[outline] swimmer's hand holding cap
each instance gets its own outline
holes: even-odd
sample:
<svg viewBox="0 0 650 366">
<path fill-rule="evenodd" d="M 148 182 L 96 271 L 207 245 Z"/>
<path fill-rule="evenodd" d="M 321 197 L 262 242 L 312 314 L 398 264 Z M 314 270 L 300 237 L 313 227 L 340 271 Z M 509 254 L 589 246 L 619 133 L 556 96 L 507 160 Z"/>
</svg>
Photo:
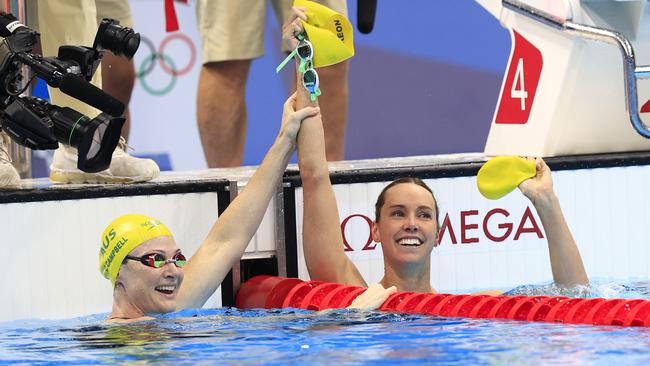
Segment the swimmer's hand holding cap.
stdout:
<svg viewBox="0 0 650 366">
<path fill-rule="evenodd" d="M 517 156 L 497 156 L 487 161 L 480 169 L 477 175 L 477 185 L 480 192 L 486 198 L 495 200 L 501 198 L 509 193 L 517 187 L 523 181 L 536 175 L 536 162 L 533 160 L 527 160 Z"/>
<path fill-rule="evenodd" d="M 354 56 L 353 35 L 353 29 L 349 20 L 342 15 L 324 6 L 314 2 L 305 0 L 295 0 L 293 6 L 304 7 L 308 20 L 302 22 L 305 33 L 296 36 L 300 42 L 296 48 L 276 69 L 277 74 L 295 55 L 298 59 L 299 63 L 298 71 L 302 74 L 302 85 L 309 91 L 312 102 L 320 95 L 318 74 L 314 68 L 333 65 Z"/>
<path fill-rule="evenodd" d="M 307 37 L 314 47 L 313 63 L 315 68 L 333 65 L 341 62 L 354 56 L 353 31 L 353 27 L 347 18 L 339 13 L 320 4 L 306 0 L 294 0 L 294 6 L 299 7 L 304 7 L 307 17 L 307 21 L 301 21 Z"/>
</svg>

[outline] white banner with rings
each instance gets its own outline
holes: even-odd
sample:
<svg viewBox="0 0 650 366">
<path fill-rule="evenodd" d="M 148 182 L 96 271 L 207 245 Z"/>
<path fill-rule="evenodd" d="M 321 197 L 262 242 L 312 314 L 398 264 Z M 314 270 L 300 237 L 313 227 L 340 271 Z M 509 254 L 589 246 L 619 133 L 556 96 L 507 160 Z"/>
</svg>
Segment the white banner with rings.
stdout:
<svg viewBox="0 0 650 366">
<path fill-rule="evenodd" d="M 187 170 L 203 169 L 206 167 L 196 124 L 196 97 L 198 77 L 200 69 L 200 41 L 197 30 L 194 4 L 176 3 L 175 7 L 180 27 L 179 31 L 169 33 L 165 32 L 165 16 L 163 2 L 151 0 L 134 0 L 130 2 L 134 25 L 134 30 L 142 35 L 139 50 L 133 58 L 137 77 L 130 105 L 132 123 L 129 144 L 135 148 L 134 155 L 152 155 L 159 163 L 162 169 Z"/>
</svg>

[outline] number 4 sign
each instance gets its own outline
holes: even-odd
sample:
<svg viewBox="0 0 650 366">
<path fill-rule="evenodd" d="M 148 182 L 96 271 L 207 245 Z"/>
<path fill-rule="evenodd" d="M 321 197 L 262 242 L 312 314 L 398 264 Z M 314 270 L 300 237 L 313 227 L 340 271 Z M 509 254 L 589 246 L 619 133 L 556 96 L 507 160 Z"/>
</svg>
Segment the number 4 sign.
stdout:
<svg viewBox="0 0 650 366">
<path fill-rule="evenodd" d="M 500 100 L 495 121 L 498 124 L 523 124 L 527 123 L 533 103 L 542 68 L 543 61 L 541 52 L 531 43 L 514 30 L 514 50 L 510 59 L 505 82 L 502 88 Z"/>
</svg>

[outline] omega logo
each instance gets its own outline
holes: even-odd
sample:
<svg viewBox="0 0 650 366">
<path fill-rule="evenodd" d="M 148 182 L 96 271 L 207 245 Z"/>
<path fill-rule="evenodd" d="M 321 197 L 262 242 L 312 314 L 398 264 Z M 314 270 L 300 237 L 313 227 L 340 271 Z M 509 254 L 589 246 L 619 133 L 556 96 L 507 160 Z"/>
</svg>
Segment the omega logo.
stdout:
<svg viewBox="0 0 650 366">
<path fill-rule="evenodd" d="M 452 244 L 480 244 L 479 235 L 481 231 L 491 243 L 500 243 L 511 237 L 513 241 L 518 241 L 522 236 L 527 234 L 534 235 L 540 239 L 544 238 L 541 228 L 532 212 L 528 206 L 520 217 L 511 218 L 511 214 L 506 209 L 500 208 L 490 209 L 481 219 L 479 210 L 461 210 L 458 222 L 451 220 L 447 212 L 442 222 L 438 237 L 438 244 L 448 241 Z M 358 250 L 376 250 L 377 244 L 372 241 L 373 220 L 365 214 L 353 214 L 346 217 L 341 223 L 341 231 L 346 252 Z M 347 225 L 362 225 L 368 228 L 368 237 L 365 241 L 351 243 L 346 233 Z M 496 229 L 489 224 L 497 222 Z"/>
</svg>

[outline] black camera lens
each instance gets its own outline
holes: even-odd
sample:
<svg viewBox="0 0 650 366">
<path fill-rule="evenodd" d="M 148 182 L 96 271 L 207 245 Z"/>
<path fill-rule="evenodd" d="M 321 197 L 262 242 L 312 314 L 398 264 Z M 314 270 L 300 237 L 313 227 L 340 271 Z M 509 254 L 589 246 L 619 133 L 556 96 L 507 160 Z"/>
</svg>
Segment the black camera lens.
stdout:
<svg viewBox="0 0 650 366">
<path fill-rule="evenodd" d="M 98 29 L 94 44 L 94 48 L 101 50 L 105 49 L 109 50 L 117 56 L 123 56 L 131 59 L 139 47 L 140 41 L 140 37 L 139 33 L 135 33 L 131 28 L 120 26 L 118 21 L 111 19 L 103 19 Z"/>
<path fill-rule="evenodd" d="M 104 112 L 92 119 L 70 108 L 51 105 L 48 112 L 50 118 L 53 123 L 52 130 L 58 141 L 64 144 L 77 148 L 78 152 L 77 168 L 83 171 L 92 173 L 104 170 L 109 167 L 113 152 L 117 146 L 119 141 L 122 127 L 125 121 L 125 117 L 112 117 Z"/>
</svg>

